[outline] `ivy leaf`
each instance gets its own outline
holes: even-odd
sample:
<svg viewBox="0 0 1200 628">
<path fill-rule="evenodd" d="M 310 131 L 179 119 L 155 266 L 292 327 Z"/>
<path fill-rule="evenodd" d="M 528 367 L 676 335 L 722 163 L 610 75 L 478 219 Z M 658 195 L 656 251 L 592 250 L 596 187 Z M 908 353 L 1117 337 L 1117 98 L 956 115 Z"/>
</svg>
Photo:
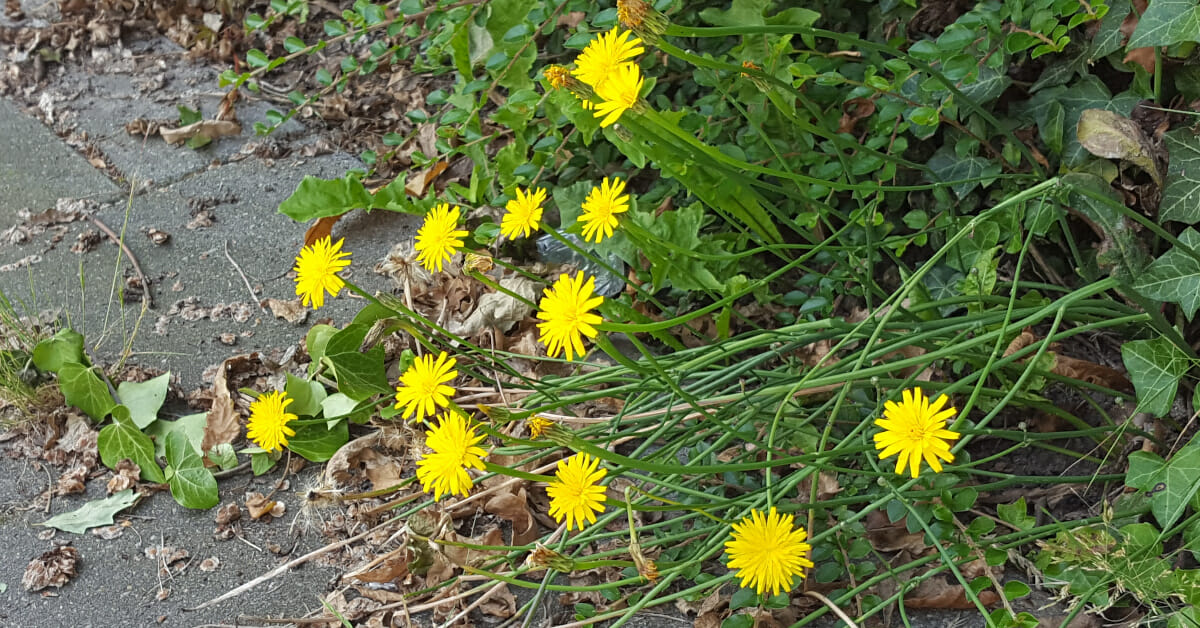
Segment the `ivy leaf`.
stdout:
<svg viewBox="0 0 1200 628">
<path fill-rule="evenodd" d="M 1107 238 L 1101 246 L 1101 252 L 1097 256 L 1097 263 L 1111 270 L 1112 275 L 1126 283 L 1132 284 L 1145 267 L 1147 254 L 1141 239 L 1117 208 L 1123 206 L 1123 201 L 1103 179 L 1091 174 L 1071 173 L 1062 178 L 1064 185 L 1069 188 L 1068 205 L 1078 210 L 1099 226 Z M 1111 202 L 1098 201 L 1095 196 L 1109 198 Z M 1080 190 L 1090 191 L 1092 195 L 1084 195 Z"/>
<path fill-rule="evenodd" d="M 1200 142 L 1190 130 L 1182 128 L 1164 134 L 1170 160 L 1159 212 L 1161 220 L 1171 220 L 1191 224 L 1200 222 Z"/>
<path fill-rule="evenodd" d="M 935 153 L 927 163 L 931 181 L 937 183 L 970 179 L 977 179 L 994 176 L 1000 174 L 1001 168 L 1000 164 L 978 156 L 963 158 L 957 156 L 952 147 L 947 145 Z M 963 198 L 982 183 L 986 185 L 990 183 L 990 178 L 980 181 L 969 181 L 956 183 L 950 187 L 958 198 Z"/>
<path fill-rule="evenodd" d="M 348 421 L 338 421 L 330 428 L 320 424 L 297 425 L 295 436 L 288 438 L 288 449 L 313 462 L 324 462 L 333 456 L 349 439 Z"/>
<path fill-rule="evenodd" d="M 1187 41 L 1200 42 L 1200 8 L 1194 0 L 1153 0 L 1140 18 L 1137 25 L 1128 42 L 1126 49 L 1131 50 L 1137 48 L 1167 46 Z"/>
<path fill-rule="evenodd" d="M 321 404 L 328 394 L 323 385 L 317 382 L 296 377 L 288 373 L 285 388 L 285 394 L 294 401 L 288 407 L 288 411 L 300 416 L 315 416 L 321 409 Z"/>
<path fill-rule="evenodd" d="M 1122 358 L 1136 391 L 1138 400 L 1136 411 L 1148 413 L 1157 417 L 1163 416 L 1168 413 L 1175 398 L 1179 381 L 1189 368 L 1190 362 L 1186 354 L 1167 339 L 1159 337 L 1152 340 L 1126 342 L 1122 347 Z"/>
<path fill-rule="evenodd" d="M 46 526 L 77 534 L 81 534 L 90 528 L 113 524 L 116 513 L 130 506 L 138 499 L 139 495 L 131 489 L 125 489 L 114 494 L 108 498 L 92 501 L 73 511 L 60 514 L 36 525 Z"/>
<path fill-rule="evenodd" d="M 1189 320 L 1193 319 L 1196 312 L 1200 307 L 1200 260 L 1174 247 L 1148 266 L 1134 285 L 1135 290 L 1150 298 L 1178 303 Z M 1200 253 L 1200 233 L 1189 227 L 1179 237 L 1182 244 Z"/>
<path fill-rule="evenodd" d="M 118 396 L 123 404 L 128 408 L 134 424 L 140 429 L 145 428 L 156 420 L 158 411 L 165 400 L 168 389 L 170 373 L 168 372 L 142 383 L 127 381 L 119 383 L 118 390 Z"/>
<path fill-rule="evenodd" d="M 374 394 L 386 393 L 391 390 L 386 379 L 384 361 L 384 348 L 378 345 L 363 353 L 359 349 L 370 327 L 364 324 L 354 323 L 330 337 L 325 348 L 325 357 L 332 364 L 340 392 L 353 399 L 360 401 Z"/>
<path fill-rule="evenodd" d="M 217 482 L 211 472 L 205 468 L 202 460 L 184 434 L 178 431 L 167 434 L 166 455 L 171 471 L 169 481 L 172 496 L 182 506 L 194 509 L 206 509 L 215 506 L 219 501 Z"/>
<path fill-rule="evenodd" d="M 33 350 L 32 355 L 33 364 L 42 372 L 57 372 L 66 364 L 81 364 L 85 362 L 83 352 L 84 339 L 82 335 L 71 329 L 61 329 L 51 337 L 39 341 Z"/>
<path fill-rule="evenodd" d="M 166 457 L 165 444 L 168 435 L 173 432 L 179 432 L 185 435 L 196 451 L 200 453 L 207 422 L 207 413 L 203 412 L 181 417 L 173 421 L 167 420 L 157 420 L 142 431 L 154 440 L 155 457 Z"/>
<path fill-rule="evenodd" d="M 128 409 L 119 405 L 112 409 L 113 423 L 100 430 L 98 437 L 98 449 L 103 463 L 110 468 L 114 468 L 122 459 L 129 459 L 139 465 L 142 479 L 150 482 L 161 483 L 165 481 L 162 471 L 155 460 L 154 445 L 150 438 L 139 430 L 131 419 Z"/>
<path fill-rule="evenodd" d="M 1069 86 L 1060 86 L 1039 91 L 1026 105 L 1026 110 L 1031 113 L 1037 122 L 1043 139 L 1049 146 L 1054 147 L 1059 140 L 1050 131 L 1056 130 L 1058 122 L 1052 119 L 1057 113 L 1056 107 L 1061 107 L 1062 157 L 1064 164 L 1072 167 L 1081 165 L 1089 159 L 1091 155 L 1079 144 L 1075 130 L 1084 109 L 1105 109 L 1127 117 L 1140 100 L 1138 96 L 1127 91 L 1113 96 L 1106 86 L 1095 76 L 1087 76 Z"/>
<path fill-rule="evenodd" d="M 306 222 L 319 218 L 340 215 L 354 209 L 370 209 L 372 205 L 372 197 L 355 174 L 351 173 L 340 179 L 326 180 L 309 175 L 305 177 L 294 193 L 279 206 L 279 212 L 298 222 Z"/>
<path fill-rule="evenodd" d="M 93 419 L 100 422 L 113 408 L 115 404 L 107 387 L 91 368 L 78 363 L 66 363 L 58 370 L 59 385 L 68 404 L 80 409 Z"/>
<path fill-rule="evenodd" d="M 1129 469 L 1126 475 L 1126 485 L 1147 492 L 1150 496 L 1151 510 L 1160 526 L 1165 529 L 1174 524 L 1184 512 L 1190 501 L 1200 488 L 1200 445 L 1193 441 L 1173 455 L 1168 462 L 1156 454 L 1140 451 L 1129 454 Z"/>
</svg>

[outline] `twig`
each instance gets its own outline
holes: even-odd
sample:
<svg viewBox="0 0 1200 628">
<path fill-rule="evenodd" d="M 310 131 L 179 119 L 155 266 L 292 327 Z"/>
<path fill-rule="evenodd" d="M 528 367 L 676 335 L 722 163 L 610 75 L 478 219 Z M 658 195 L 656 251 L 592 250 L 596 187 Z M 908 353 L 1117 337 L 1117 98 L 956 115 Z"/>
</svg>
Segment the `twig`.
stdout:
<svg viewBox="0 0 1200 628">
<path fill-rule="evenodd" d="M 251 461 L 242 463 L 233 468 L 213 473 L 213 478 L 220 479 L 238 474 L 251 468 Z"/>
<path fill-rule="evenodd" d="M 815 598 L 824 604 L 850 628 L 858 628 L 857 624 L 831 600 L 822 594 L 814 591 L 806 591 L 804 595 Z"/>
<path fill-rule="evenodd" d="M 85 217 L 89 220 L 109 237 L 111 241 L 119 247 L 130 261 L 143 287 L 143 300 L 149 309 L 154 309 L 154 305 L 152 293 L 152 287 L 147 277 L 143 272 L 137 259 L 132 252 L 121 238 L 97 217 L 85 213 Z"/>
<path fill-rule="evenodd" d="M 228 240 L 224 241 L 224 252 L 225 256 L 242 278 L 245 285 L 251 296 L 253 302 L 256 303 L 264 315 L 269 315 L 258 296 L 255 292 L 243 270 L 231 256 L 228 249 Z"/>
<path fill-rule="evenodd" d="M 365 538 L 372 533 L 396 521 L 399 517 L 393 517 L 359 534 L 341 541 L 327 545 L 277 567 L 267 573 L 197 606 L 182 609 L 186 611 L 198 611 L 237 596 L 292 569 L 326 553 L 340 548 Z"/>
</svg>

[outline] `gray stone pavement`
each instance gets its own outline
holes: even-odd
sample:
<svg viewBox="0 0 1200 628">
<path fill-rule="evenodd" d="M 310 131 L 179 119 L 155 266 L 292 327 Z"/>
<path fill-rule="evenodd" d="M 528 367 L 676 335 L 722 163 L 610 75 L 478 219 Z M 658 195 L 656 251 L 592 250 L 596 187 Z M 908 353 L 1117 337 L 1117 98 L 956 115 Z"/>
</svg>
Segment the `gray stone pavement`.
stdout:
<svg viewBox="0 0 1200 628">
<path fill-rule="evenodd" d="M 128 349 L 130 363 L 171 370 L 185 391 L 200 387 L 203 369 L 232 355 L 292 346 L 319 318 L 346 324 L 363 302 L 343 295 L 297 325 L 262 312 L 256 302 L 262 298 L 294 299 L 294 283 L 287 275 L 303 242 L 305 227 L 275 212 L 304 176 L 338 177 L 363 164 L 344 152 L 300 157 L 302 147 L 319 139 L 321 133 L 293 121 L 271 138 L 255 137 L 252 128 L 272 105 L 245 100 L 236 107 L 244 132 L 198 150 L 167 145 L 159 136 L 130 135 L 123 127 L 135 118 L 175 119 L 179 103 L 213 117 L 221 96 L 214 69 L 188 63 L 171 44 L 158 40 L 111 51 L 110 62 L 60 66 L 48 87 L 17 102 L 0 99 L 0 233 L 17 224 L 21 209 L 34 214 L 55 207 L 61 198 L 95 201 L 94 216 L 123 238 L 149 280 L 155 307 L 143 313 L 139 297 L 121 304 L 112 287 L 135 275 L 130 261 L 108 240 L 80 253 L 70 251 L 82 233 L 98 228 L 88 220 L 75 221 L 18 241 L 0 240 L 0 290 L 27 313 L 51 311 L 85 335 L 91 352 L 102 361 L 113 361 Z M 89 483 L 88 495 L 54 499 L 48 512 L 27 509 L 60 472 L 0 453 L 0 619 L 0 626 L 187 626 L 237 623 L 242 616 L 301 616 L 317 607 L 339 570 L 316 562 L 239 597 L 198 612 L 184 612 L 325 543 L 324 537 L 301 519 L 298 492 L 315 473 L 312 468 L 283 494 L 287 515 L 271 523 L 246 521 L 242 540 L 214 541 L 214 511 L 189 511 L 176 505 L 168 494 L 155 494 L 128 511 L 130 527 L 114 540 L 61 532 L 47 540 L 37 523 L 103 495 L 103 478 Z M 417 221 L 410 216 L 380 212 L 346 217 L 333 230 L 353 255 L 350 276 L 366 289 L 386 289 L 389 283 L 371 269 L 396 242 L 412 237 Z M 63 588 L 45 594 L 24 592 L 20 579 L 28 561 L 67 540 L 80 551 L 79 575 Z M 186 549 L 194 561 L 182 574 L 163 577 L 145 551 L 160 544 Z M 222 502 L 240 501 L 247 490 L 268 493 L 276 472 L 267 479 L 242 475 L 221 481 Z M 211 573 L 198 570 L 199 560 L 217 556 L 221 566 Z M 166 244 L 156 245 L 146 233 L 150 227 L 172 235 Z M 212 217 L 211 226 L 196 226 L 196 214 L 203 209 Z M 267 550 L 272 544 L 289 552 L 285 558 Z M 193 318 L 216 307 L 224 315 Z M 69 144 L 87 150 L 94 163 Z"/>
</svg>

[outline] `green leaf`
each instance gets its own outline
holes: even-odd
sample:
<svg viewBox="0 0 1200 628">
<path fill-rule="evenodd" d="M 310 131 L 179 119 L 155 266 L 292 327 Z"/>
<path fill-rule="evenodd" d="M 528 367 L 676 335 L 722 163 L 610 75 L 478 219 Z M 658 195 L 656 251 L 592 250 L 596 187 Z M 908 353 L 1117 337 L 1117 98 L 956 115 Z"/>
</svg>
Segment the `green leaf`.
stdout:
<svg viewBox="0 0 1200 628">
<path fill-rule="evenodd" d="M 1036 518 L 1027 514 L 1028 510 L 1025 499 L 1026 498 L 1022 497 L 1012 504 L 1001 504 L 997 505 L 997 514 L 1000 519 L 1014 526 L 1020 530 L 1028 530 L 1036 526 Z"/>
<path fill-rule="evenodd" d="M 252 49 L 246 52 L 246 61 L 249 66 L 255 68 L 266 67 L 270 62 L 269 57 L 262 51 L 258 49 Z"/>
<path fill-rule="evenodd" d="M 1148 413 L 1160 418 L 1168 413 L 1174 401 L 1179 381 L 1189 368 L 1190 362 L 1186 354 L 1167 339 L 1159 337 L 1152 340 L 1146 340 L 1126 342 L 1122 347 L 1122 358 L 1136 391 L 1138 400 L 1136 411 Z"/>
<path fill-rule="evenodd" d="M 758 605 L 759 598 L 754 589 L 746 588 L 740 588 L 732 594 L 729 602 L 729 606 L 731 610 L 750 607 Z"/>
<path fill-rule="evenodd" d="M 1185 127 L 1165 133 L 1165 143 L 1170 157 L 1168 170 L 1160 204 L 1159 216 L 1161 220 L 1169 220 L 1192 224 L 1200 222 L 1200 141 L 1192 131 Z"/>
<path fill-rule="evenodd" d="M 1141 15 L 1136 27 L 1129 39 L 1126 49 L 1131 50 L 1137 48 L 1167 46 L 1186 41 L 1200 42 L 1200 9 L 1195 0 L 1152 0 L 1145 12 Z"/>
<path fill-rule="evenodd" d="M 165 420 L 157 420 L 142 431 L 153 439 L 156 457 L 166 457 L 165 445 L 168 435 L 173 432 L 179 432 L 187 436 L 198 455 L 203 441 L 204 432 L 207 422 L 207 413 L 198 413 L 181 417 L 173 421 Z"/>
<path fill-rule="evenodd" d="M 1119 209 L 1125 204 L 1108 183 L 1095 175 L 1082 173 L 1072 173 L 1062 177 L 1063 184 L 1071 190 L 1068 196 L 1068 205 L 1080 211 L 1101 228 L 1107 239 L 1096 259 L 1098 264 L 1111 270 L 1113 276 L 1131 285 L 1146 266 L 1147 256 L 1144 245 L 1133 227 Z M 1082 194 L 1081 190 L 1089 191 L 1089 195 Z M 1107 202 L 1094 197 L 1107 198 Z"/>
<path fill-rule="evenodd" d="M 1134 288 L 1143 295 L 1149 298 L 1178 303 L 1186 316 L 1190 321 L 1200 307 L 1200 260 L 1174 247 L 1148 266 L 1134 284 Z M 1200 253 L 1200 234 L 1189 226 L 1179 237 L 1182 244 Z"/>
<path fill-rule="evenodd" d="M 184 126 L 192 124 L 201 121 L 203 118 L 199 111 L 191 109 L 182 105 L 178 105 L 177 108 L 179 115 L 180 124 Z"/>
<path fill-rule="evenodd" d="M 305 177 L 294 193 L 281 204 L 278 211 L 298 222 L 307 222 L 318 218 L 341 215 L 354 209 L 371 209 L 373 199 L 355 174 L 351 173 L 340 179 L 326 180 L 309 175 Z"/>
<path fill-rule="evenodd" d="M 85 363 L 83 351 L 84 339 L 82 335 L 70 329 L 62 329 L 49 338 L 41 340 L 33 349 L 32 358 L 35 365 L 40 371 L 57 373 L 65 364 L 81 364 Z"/>
<path fill-rule="evenodd" d="M 202 460 L 184 434 L 177 431 L 167 434 L 166 457 L 173 472 L 170 476 L 169 481 L 172 496 L 182 506 L 194 509 L 205 509 L 213 507 L 219 503 L 218 485 L 212 473 L 205 468 Z"/>
<path fill-rule="evenodd" d="M 116 406 L 112 409 L 113 423 L 100 430 L 98 437 L 98 449 L 103 463 L 112 470 L 121 460 L 128 459 L 139 465 L 142 479 L 150 482 L 161 483 L 165 481 L 163 474 L 154 457 L 154 445 L 150 438 L 136 427 L 130 417 L 128 409 L 123 406 Z"/>
<path fill-rule="evenodd" d="M 318 424 L 301 425 L 296 427 L 296 435 L 288 438 L 287 448 L 313 462 L 324 462 L 333 456 L 349 439 L 348 422 L 343 420 L 336 422 L 332 428 L 328 428 L 324 425 Z"/>
<path fill-rule="evenodd" d="M 59 386 L 63 393 L 66 403 L 80 409 L 93 419 L 100 422 L 112 409 L 115 404 L 107 387 L 91 368 L 78 363 L 65 363 L 59 370 Z"/>
<path fill-rule="evenodd" d="M 1168 461 L 1153 453 L 1141 451 L 1130 453 L 1126 478 L 1126 485 L 1146 492 L 1150 498 L 1151 510 L 1160 526 L 1166 529 L 1178 520 L 1200 487 L 1200 444 L 1193 441 L 1179 451 Z"/>
<path fill-rule="evenodd" d="M 206 455 L 207 459 L 218 466 L 223 471 L 231 469 L 237 466 L 237 455 L 234 449 L 230 443 L 221 443 L 210 450 Z"/>
<path fill-rule="evenodd" d="M 345 416 L 351 413 L 357 406 L 357 401 L 339 392 L 330 395 L 323 400 L 321 404 L 324 417 L 331 419 Z"/>
<path fill-rule="evenodd" d="M 1026 583 L 1018 581 L 1009 581 L 1004 584 L 1004 595 L 1007 600 L 1012 600 L 1030 595 L 1031 589 Z"/>
<path fill-rule="evenodd" d="M 325 351 L 325 357 L 332 364 L 340 392 L 353 399 L 360 401 L 372 395 L 391 392 L 385 373 L 383 346 L 378 345 L 365 352 L 358 351 L 370 328 L 367 324 L 350 324 L 329 338 Z"/>
<path fill-rule="evenodd" d="M 255 476 L 259 476 L 270 471 L 275 466 L 280 458 L 267 452 L 256 452 L 250 454 L 251 458 L 251 465 L 252 471 Z"/>
<path fill-rule="evenodd" d="M 125 489 L 107 498 L 88 502 L 78 509 L 70 512 L 60 514 L 36 525 L 46 526 L 77 534 L 81 534 L 90 528 L 109 525 L 113 524 L 116 513 L 130 506 L 138 499 L 139 495 L 131 489 Z"/>
<path fill-rule="evenodd" d="M 1063 162 L 1070 167 L 1080 166 L 1090 158 L 1090 154 L 1079 144 L 1076 134 L 1076 128 L 1082 113 L 1085 109 L 1104 109 L 1128 116 L 1140 100 L 1137 95 L 1127 91 L 1113 96 L 1106 86 L 1096 76 L 1088 76 L 1068 86 L 1058 86 L 1040 91 L 1027 103 L 1026 108 L 1036 120 L 1043 139 L 1053 149 L 1059 140 L 1049 132 L 1057 131 L 1061 137 Z M 1054 121 L 1059 111 L 1062 116 L 1061 120 Z"/>
<path fill-rule="evenodd" d="M 144 428 L 156 420 L 158 411 L 165 400 L 168 390 L 170 373 L 168 372 L 142 383 L 126 381 L 119 384 L 118 389 L 118 396 L 123 404 L 128 408 L 134 424 L 140 429 Z"/>
<path fill-rule="evenodd" d="M 288 411 L 300 416 L 315 416 L 321 409 L 322 402 L 327 396 L 327 392 L 322 384 L 293 376 L 289 372 L 285 388 L 285 394 L 294 401 L 286 407 Z"/>
</svg>

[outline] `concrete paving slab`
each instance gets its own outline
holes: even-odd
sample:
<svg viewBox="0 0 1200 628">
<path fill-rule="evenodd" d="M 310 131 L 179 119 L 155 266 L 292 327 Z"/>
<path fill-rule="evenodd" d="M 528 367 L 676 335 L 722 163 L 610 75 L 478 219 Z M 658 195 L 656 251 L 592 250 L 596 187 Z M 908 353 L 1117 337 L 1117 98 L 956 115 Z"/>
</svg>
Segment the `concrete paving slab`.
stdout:
<svg viewBox="0 0 1200 628">
<path fill-rule="evenodd" d="M 50 130 L 9 101 L 0 99 L 0 222 L 6 226 L 16 220 L 16 212 L 23 208 L 39 211 L 53 206 L 58 198 L 90 198 L 102 201 L 108 201 L 120 196 L 120 189 L 101 172 L 96 169 L 81 155 L 66 145 Z"/>
<path fill-rule="evenodd" d="M 294 281 L 287 276 L 303 243 L 305 228 L 275 211 L 306 174 L 334 178 L 360 163 L 345 154 L 268 163 L 253 157 L 208 169 L 165 188 L 101 207 L 95 215 L 116 233 L 125 233 L 125 242 L 153 286 L 155 306 L 142 317 L 139 297 L 121 306 L 114 292 L 114 272 L 120 285 L 135 274 L 132 266 L 111 243 L 102 242 L 82 255 L 69 250 L 83 232 L 98 230 L 88 221 L 72 223 L 59 243 L 51 246 L 49 232 L 21 245 L 0 244 L 0 269 L 36 254 L 41 260 L 0 274 L 0 290 L 32 311 L 56 310 L 87 338 L 101 360 L 117 360 L 127 344 L 133 352 L 130 362 L 171 370 L 187 391 L 200 385 L 203 368 L 236 354 L 294 345 L 317 319 L 332 319 L 335 324 L 349 323 L 363 303 L 345 293 L 308 317 L 304 324 L 293 324 L 261 312 L 256 298 L 295 299 Z M 335 227 L 334 237 L 344 237 L 353 262 L 347 276 L 366 289 L 388 290 L 388 281 L 371 270 L 395 243 L 415 235 L 416 218 L 386 211 L 350 216 Z M 210 227 L 191 229 L 187 227 L 200 207 L 215 218 Z M 151 227 L 172 235 L 167 245 L 155 245 L 146 234 Z M 252 298 L 234 261 L 259 293 Z M 217 318 L 194 316 L 220 306 Z M 218 339 L 224 334 L 234 334 L 232 346 Z"/>
</svg>

